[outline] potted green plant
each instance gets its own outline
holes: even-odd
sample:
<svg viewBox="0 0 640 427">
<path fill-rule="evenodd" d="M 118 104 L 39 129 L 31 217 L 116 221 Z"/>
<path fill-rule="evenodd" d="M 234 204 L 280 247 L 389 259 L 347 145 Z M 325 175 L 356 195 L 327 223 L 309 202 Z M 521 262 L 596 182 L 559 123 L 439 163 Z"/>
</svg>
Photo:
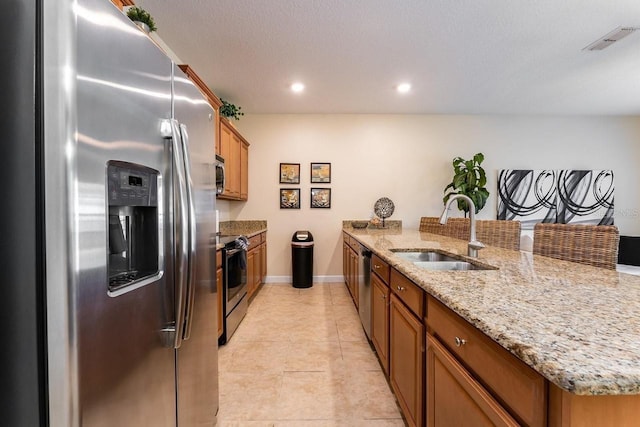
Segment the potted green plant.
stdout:
<svg viewBox="0 0 640 427">
<path fill-rule="evenodd" d="M 220 109 L 220 113 L 223 117 L 231 119 L 240 120 L 240 116 L 242 116 L 245 114 L 241 110 L 242 107 L 239 107 L 226 101 L 223 99 L 221 99 L 222 105 Z"/>
<path fill-rule="evenodd" d="M 127 11 L 127 16 L 143 30 L 147 33 L 153 32 L 157 30 L 153 17 L 145 10 L 141 8 L 136 6 L 131 6 Z"/>
<path fill-rule="evenodd" d="M 452 164 L 454 171 L 454 176 L 452 182 L 445 187 L 444 192 L 443 203 L 445 204 L 452 195 L 457 194 L 463 194 L 467 196 L 474 202 L 476 209 L 475 213 L 477 213 L 484 207 L 489 196 L 489 191 L 485 188 L 486 182 L 486 174 L 481 165 L 484 159 L 483 153 L 478 153 L 470 160 L 465 160 L 460 157 L 454 158 Z M 460 210 L 465 212 L 465 218 L 469 211 L 469 207 L 466 201 L 458 199 L 457 203 Z"/>
</svg>

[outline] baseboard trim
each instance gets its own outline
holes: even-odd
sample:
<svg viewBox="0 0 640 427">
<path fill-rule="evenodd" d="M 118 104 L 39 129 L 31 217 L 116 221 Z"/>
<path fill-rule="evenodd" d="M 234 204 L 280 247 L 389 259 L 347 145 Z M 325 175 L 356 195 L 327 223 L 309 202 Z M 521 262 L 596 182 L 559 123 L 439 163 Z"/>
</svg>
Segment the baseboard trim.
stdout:
<svg viewBox="0 0 640 427">
<path fill-rule="evenodd" d="M 344 275 L 325 275 L 323 276 L 313 276 L 312 280 L 314 284 L 315 283 L 340 283 L 344 282 Z M 292 276 L 266 276 L 265 283 L 277 283 L 288 284 L 292 283 Z"/>
</svg>

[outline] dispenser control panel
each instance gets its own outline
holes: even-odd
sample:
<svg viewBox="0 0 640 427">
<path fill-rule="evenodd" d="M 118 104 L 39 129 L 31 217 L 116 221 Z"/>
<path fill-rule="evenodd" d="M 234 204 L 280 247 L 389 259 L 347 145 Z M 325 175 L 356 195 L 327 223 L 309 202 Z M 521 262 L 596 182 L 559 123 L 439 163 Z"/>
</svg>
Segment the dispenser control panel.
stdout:
<svg viewBox="0 0 640 427">
<path fill-rule="evenodd" d="M 157 179 L 158 175 L 157 171 L 148 168 L 122 162 L 110 162 L 108 166 L 108 179 L 109 205 L 114 206 L 157 206 Z"/>
</svg>

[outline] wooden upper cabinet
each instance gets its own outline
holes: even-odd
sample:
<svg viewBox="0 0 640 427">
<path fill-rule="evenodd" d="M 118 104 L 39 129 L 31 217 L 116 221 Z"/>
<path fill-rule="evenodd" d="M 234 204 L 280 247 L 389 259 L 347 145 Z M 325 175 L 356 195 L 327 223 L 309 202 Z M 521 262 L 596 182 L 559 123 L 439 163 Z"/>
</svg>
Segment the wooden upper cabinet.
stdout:
<svg viewBox="0 0 640 427">
<path fill-rule="evenodd" d="M 221 156 L 225 162 L 226 180 L 224 192 L 218 197 L 231 200 L 248 200 L 248 170 L 249 144 L 235 128 L 227 118 L 222 118 L 219 114 L 222 103 L 221 101 L 195 72 L 192 68 L 187 65 L 179 65 L 180 69 L 193 81 L 203 94 L 214 109 L 216 118 L 214 134 L 216 135 L 215 148 L 215 153 Z"/>
<path fill-rule="evenodd" d="M 133 6 L 134 4 L 135 3 L 131 0 L 112 0 L 113 5 L 114 3 L 121 11 L 126 6 Z"/>
<path fill-rule="evenodd" d="M 177 66 L 192 80 L 207 99 L 210 104 L 216 111 L 217 114 L 222 104 L 220 100 L 206 84 L 189 65 L 183 64 Z"/>
<path fill-rule="evenodd" d="M 220 120 L 220 132 L 221 154 L 225 161 L 225 171 L 226 177 L 225 190 L 219 198 L 234 200 L 248 200 L 248 168 L 249 144 L 229 122 L 225 117 Z"/>
<path fill-rule="evenodd" d="M 241 200 L 248 200 L 248 155 L 249 157 L 248 145 L 249 144 L 242 140 L 240 148 L 240 196 Z"/>
<path fill-rule="evenodd" d="M 190 66 L 185 64 L 179 65 L 178 66 L 194 83 L 205 97 L 214 110 L 215 112 L 214 128 L 215 142 L 215 153 L 221 155 L 220 128 L 219 111 L 222 104 L 220 100 Z"/>
<path fill-rule="evenodd" d="M 229 163 L 226 168 L 227 178 L 230 184 L 229 188 L 232 196 L 236 198 L 240 198 L 241 172 L 241 149 L 242 143 L 235 133 L 232 132 L 231 146 Z"/>
</svg>

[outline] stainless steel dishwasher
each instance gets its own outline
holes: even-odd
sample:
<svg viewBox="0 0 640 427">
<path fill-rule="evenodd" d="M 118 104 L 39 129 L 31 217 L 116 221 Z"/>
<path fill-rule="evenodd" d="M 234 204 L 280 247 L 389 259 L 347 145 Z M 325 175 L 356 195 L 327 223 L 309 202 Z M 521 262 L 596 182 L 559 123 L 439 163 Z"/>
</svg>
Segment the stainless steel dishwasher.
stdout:
<svg viewBox="0 0 640 427">
<path fill-rule="evenodd" d="M 358 287 L 358 310 L 362 325 L 368 339 L 370 339 L 371 331 L 371 274 L 370 270 L 371 262 L 371 251 L 360 244 L 359 251 L 359 268 L 358 270 L 359 274 L 357 279 Z"/>
</svg>

